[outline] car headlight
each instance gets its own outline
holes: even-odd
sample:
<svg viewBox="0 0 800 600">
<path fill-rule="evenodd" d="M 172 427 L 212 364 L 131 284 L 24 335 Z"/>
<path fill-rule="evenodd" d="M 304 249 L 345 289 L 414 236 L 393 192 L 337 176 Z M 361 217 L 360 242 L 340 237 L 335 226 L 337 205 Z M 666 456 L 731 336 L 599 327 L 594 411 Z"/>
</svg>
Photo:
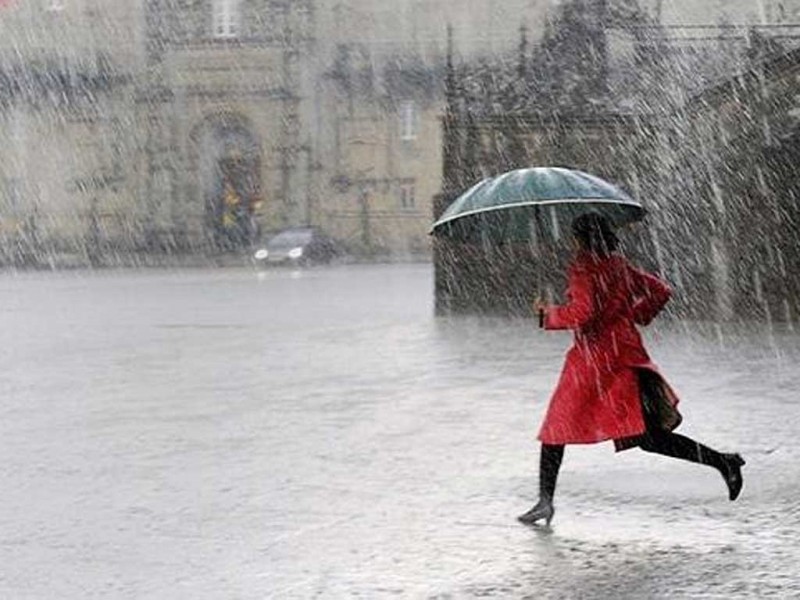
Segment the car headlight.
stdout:
<svg viewBox="0 0 800 600">
<path fill-rule="evenodd" d="M 264 248 L 260 248 L 262 249 L 259 249 L 255 252 L 254 257 L 257 260 L 264 260 L 268 258 L 269 254 L 268 250 Z"/>
<path fill-rule="evenodd" d="M 289 251 L 288 254 L 289 258 L 295 259 L 300 258 L 303 254 L 303 249 L 302 247 L 298 247 Z"/>
</svg>

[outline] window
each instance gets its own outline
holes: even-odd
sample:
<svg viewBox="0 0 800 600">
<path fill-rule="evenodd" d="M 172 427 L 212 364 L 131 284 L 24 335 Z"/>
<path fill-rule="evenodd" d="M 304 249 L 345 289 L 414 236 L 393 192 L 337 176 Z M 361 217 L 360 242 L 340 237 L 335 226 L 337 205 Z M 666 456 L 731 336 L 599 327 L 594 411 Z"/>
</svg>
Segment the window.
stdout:
<svg viewBox="0 0 800 600">
<path fill-rule="evenodd" d="M 240 30 L 240 8 L 241 0 L 213 0 L 213 35 L 217 38 L 235 38 L 239 36 Z"/>
<path fill-rule="evenodd" d="M 409 182 L 400 184 L 399 193 L 399 197 L 400 207 L 406 209 L 415 208 L 415 183 L 407 183 Z"/>
<path fill-rule="evenodd" d="M 404 141 L 410 141 L 416 139 L 418 131 L 418 117 L 416 103 L 412 100 L 401 102 L 399 109 L 400 127 L 400 138 Z"/>
</svg>

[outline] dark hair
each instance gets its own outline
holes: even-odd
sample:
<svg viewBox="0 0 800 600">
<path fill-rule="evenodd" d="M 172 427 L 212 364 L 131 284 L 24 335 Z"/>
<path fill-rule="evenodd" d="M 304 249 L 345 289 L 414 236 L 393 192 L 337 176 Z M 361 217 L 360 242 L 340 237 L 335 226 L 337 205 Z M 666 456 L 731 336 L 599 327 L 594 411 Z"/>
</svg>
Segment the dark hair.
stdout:
<svg viewBox="0 0 800 600">
<path fill-rule="evenodd" d="M 619 243 L 610 220 L 598 212 L 587 212 L 575 218 L 572 223 L 572 233 L 579 242 L 583 249 L 599 257 L 604 257 L 617 250 Z"/>
</svg>

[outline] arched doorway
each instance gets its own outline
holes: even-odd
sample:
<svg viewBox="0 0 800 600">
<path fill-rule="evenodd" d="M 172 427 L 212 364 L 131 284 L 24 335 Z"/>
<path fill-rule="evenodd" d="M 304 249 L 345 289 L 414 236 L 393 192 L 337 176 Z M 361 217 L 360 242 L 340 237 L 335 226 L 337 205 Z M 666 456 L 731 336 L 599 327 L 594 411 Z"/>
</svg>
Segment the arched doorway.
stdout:
<svg viewBox="0 0 800 600">
<path fill-rule="evenodd" d="M 190 159 L 194 191 L 191 195 L 204 205 L 204 225 L 207 235 L 219 250 L 233 251 L 249 247 L 256 240 L 258 229 L 255 214 L 261 205 L 261 151 L 259 142 L 244 116 L 226 113 L 209 117 L 193 129 L 190 138 Z"/>
</svg>

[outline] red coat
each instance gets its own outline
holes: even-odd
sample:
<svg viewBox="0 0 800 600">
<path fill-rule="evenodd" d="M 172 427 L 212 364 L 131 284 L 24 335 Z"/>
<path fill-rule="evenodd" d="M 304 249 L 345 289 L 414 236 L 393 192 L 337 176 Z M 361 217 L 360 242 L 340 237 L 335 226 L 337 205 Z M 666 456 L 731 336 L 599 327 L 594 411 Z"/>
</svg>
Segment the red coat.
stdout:
<svg viewBox="0 0 800 600">
<path fill-rule="evenodd" d="M 593 443 L 612 439 L 618 441 L 618 449 L 625 447 L 621 440 L 645 433 L 645 426 L 641 404 L 637 369 L 657 370 L 647 353 L 636 325 L 648 325 L 670 299 L 671 289 L 658 278 L 635 268 L 622 256 L 614 254 L 606 258 L 599 258 L 583 253 L 577 256 L 570 268 L 566 305 L 548 307 L 545 312 L 544 329 L 570 329 L 575 331 L 574 344 L 567 353 L 564 366 L 539 433 L 539 440 L 548 444 Z M 681 421 L 677 409 L 678 397 L 661 378 L 670 407 L 670 418 L 663 425 L 670 430 Z"/>
</svg>

